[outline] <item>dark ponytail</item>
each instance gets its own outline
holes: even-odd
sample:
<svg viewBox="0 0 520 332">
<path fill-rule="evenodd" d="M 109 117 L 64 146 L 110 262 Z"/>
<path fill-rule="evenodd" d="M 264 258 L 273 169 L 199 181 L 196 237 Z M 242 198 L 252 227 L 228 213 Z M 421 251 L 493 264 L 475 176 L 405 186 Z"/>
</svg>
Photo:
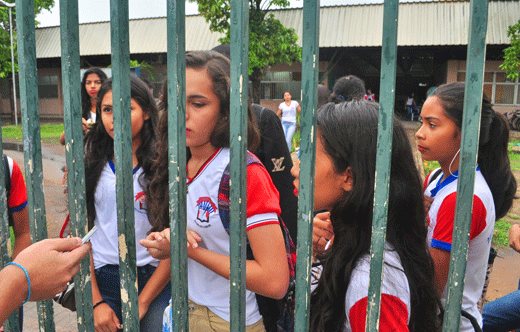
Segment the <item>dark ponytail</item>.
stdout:
<svg viewBox="0 0 520 332">
<path fill-rule="evenodd" d="M 508 153 L 509 131 L 509 127 L 503 115 L 494 111 L 490 101 L 486 94 L 483 94 L 479 146 L 477 162 L 493 196 L 497 220 L 506 215 L 512 204 L 513 198 L 516 192 L 517 184 L 510 167 L 510 163 Z M 462 125 L 462 120 L 465 84 L 460 82 L 443 85 L 436 89 L 431 96 L 438 97 L 444 109 L 446 116 L 453 120 L 460 129 Z"/>
</svg>

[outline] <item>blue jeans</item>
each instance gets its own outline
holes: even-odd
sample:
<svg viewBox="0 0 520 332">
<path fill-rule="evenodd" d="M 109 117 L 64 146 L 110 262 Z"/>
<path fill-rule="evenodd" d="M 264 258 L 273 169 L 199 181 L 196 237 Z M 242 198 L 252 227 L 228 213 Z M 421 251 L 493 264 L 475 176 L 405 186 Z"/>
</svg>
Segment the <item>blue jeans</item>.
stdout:
<svg viewBox="0 0 520 332">
<path fill-rule="evenodd" d="M 489 332 L 510 331 L 516 329 L 520 329 L 520 282 L 519 285 L 519 290 L 513 292 L 487 304 L 484 306 L 482 315 L 483 317 L 483 332 Z"/>
<path fill-rule="evenodd" d="M 292 149 L 292 138 L 295 132 L 296 128 L 296 123 L 294 122 L 290 122 L 282 121 L 282 124 L 284 133 L 288 147 L 290 153 Z"/>
<path fill-rule="evenodd" d="M 119 265 L 107 265 L 95 270 L 96 278 L 99 290 L 103 298 L 115 313 L 121 323 L 124 324 L 122 319 L 121 298 L 119 271 Z M 171 286 L 169 282 L 157 297 L 152 301 L 146 314 L 140 321 L 140 330 L 149 332 L 162 331 L 162 317 L 165 309 L 168 304 L 171 297 Z M 156 269 L 152 264 L 137 268 L 138 290 L 138 294 L 142 291 L 149 279 Z"/>
</svg>

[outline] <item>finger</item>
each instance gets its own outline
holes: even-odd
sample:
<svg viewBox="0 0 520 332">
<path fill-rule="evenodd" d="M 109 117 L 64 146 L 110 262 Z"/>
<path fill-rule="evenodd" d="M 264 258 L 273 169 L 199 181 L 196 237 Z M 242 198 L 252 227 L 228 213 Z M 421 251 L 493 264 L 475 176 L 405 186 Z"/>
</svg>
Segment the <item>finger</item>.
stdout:
<svg viewBox="0 0 520 332">
<path fill-rule="evenodd" d="M 49 239 L 44 241 L 51 241 L 51 245 L 52 244 L 54 249 L 58 251 L 71 251 L 77 248 L 81 245 L 81 238 L 77 237 L 73 237 L 75 238 L 54 239 Z"/>
<path fill-rule="evenodd" d="M 122 328 L 122 324 L 120 324 L 120 322 L 116 315 L 115 316 L 115 312 L 112 317 L 113 317 L 113 322 L 116 329 L 120 329 Z"/>
<path fill-rule="evenodd" d="M 77 265 L 87 254 L 90 251 L 92 244 L 89 242 L 65 254 L 69 257 L 68 258 L 73 265 Z"/>
<path fill-rule="evenodd" d="M 201 242 L 202 240 L 202 239 L 195 231 L 189 230 L 188 230 L 193 237 L 197 242 Z"/>
<path fill-rule="evenodd" d="M 154 240 L 142 239 L 144 240 L 140 240 L 139 244 L 146 248 L 151 249 L 159 249 L 160 247 L 160 243 L 159 245 L 158 241 Z"/>
</svg>

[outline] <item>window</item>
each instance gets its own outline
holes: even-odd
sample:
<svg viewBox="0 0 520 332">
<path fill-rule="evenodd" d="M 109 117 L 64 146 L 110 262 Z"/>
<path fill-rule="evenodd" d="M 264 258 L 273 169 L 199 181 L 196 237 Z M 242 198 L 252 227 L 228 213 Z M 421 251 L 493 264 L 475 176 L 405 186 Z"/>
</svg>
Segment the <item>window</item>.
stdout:
<svg viewBox="0 0 520 332">
<path fill-rule="evenodd" d="M 38 94 L 40 99 L 52 99 L 59 98 L 58 89 L 58 75 L 42 75 L 38 77 Z"/>
<path fill-rule="evenodd" d="M 502 105 L 520 105 L 520 81 L 518 78 L 514 81 L 508 80 L 505 72 L 500 71 L 484 72 L 484 85 L 483 87 L 484 91 L 488 96 L 493 104 Z M 457 72 L 457 81 L 464 81 L 466 76 L 466 72 Z"/>
</svg>

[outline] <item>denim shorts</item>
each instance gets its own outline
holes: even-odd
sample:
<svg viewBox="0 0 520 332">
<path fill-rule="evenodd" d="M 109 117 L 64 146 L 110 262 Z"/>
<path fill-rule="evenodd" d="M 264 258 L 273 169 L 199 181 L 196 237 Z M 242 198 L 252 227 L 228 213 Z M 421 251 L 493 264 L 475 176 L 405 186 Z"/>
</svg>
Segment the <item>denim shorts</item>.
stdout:
<svg viewBox="0 0 520 332">
<path fill-rule="evenodd" d="M 121 298 L 119 271 L 119 265 L 106 265 L 95 270 L 96 278 L 99 290 L 103 298 L 115 313 L 121 323 L 124 324 L 122 319 Z M 157 297 L 152 301 L 146 314 L 140 321 L 140 330 L 149 332 L 162 331 L 162 317 L 165 309 L 168 304 L 171 297 L 171 286 L 169 282 Z M 138 294 L 140 294 L 156 268 L 150 264 L 142 267 L 137 267 Z"/>
</svg>

